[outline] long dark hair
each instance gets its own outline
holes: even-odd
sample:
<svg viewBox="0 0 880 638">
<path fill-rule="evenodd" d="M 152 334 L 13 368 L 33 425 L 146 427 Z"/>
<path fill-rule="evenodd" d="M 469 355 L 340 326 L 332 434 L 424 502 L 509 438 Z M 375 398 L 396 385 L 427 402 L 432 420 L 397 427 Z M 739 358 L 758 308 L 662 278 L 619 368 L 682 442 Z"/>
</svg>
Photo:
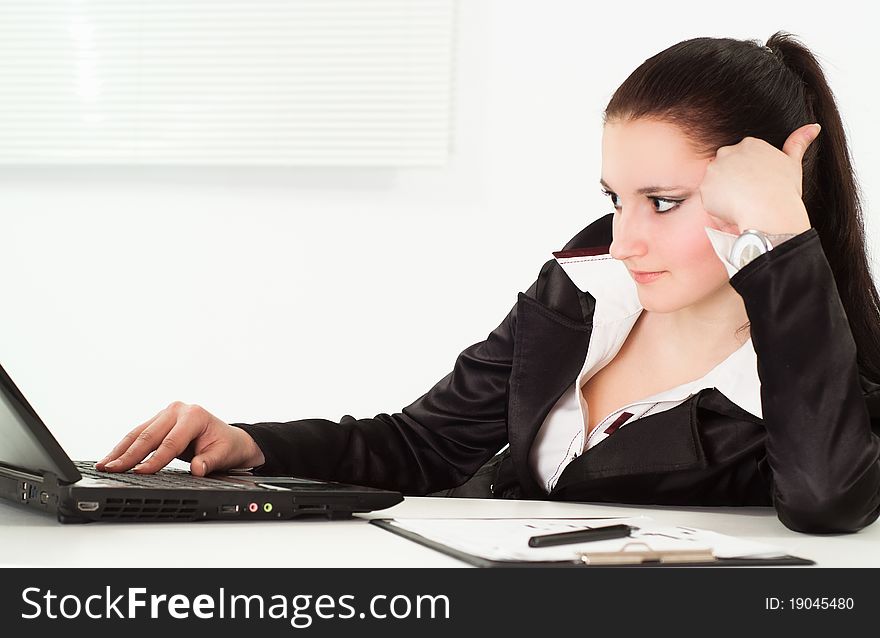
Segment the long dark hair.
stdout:
<svg viewBox="0 0 880 638">
<path fill-rule="evenodd" d="M 880 299 L 870 272 L 863 221 L 861 197 L 851 162 L 846 136 L 836 102 L 820 65 L 812 53 L 791 34 L 779 30 L 763 46 L 756 40 L 700 37 L 680 42 L 646 60 L 625 80 L 612 97 L 603 114 L 604 122 L 651 118 L 680 126 L 700 156 L 712 156 L 720 146 L 734 145 L 747 135 L 762 139 L 781 150 L 789 134 L 805 124 L 818 122 L 822 128 L 818 138 L 807 149 L 803 163 L 803 201 L 831 267 L 857 348 L 859 369 L 871 380 L 880 380 Z"/>
</svg>

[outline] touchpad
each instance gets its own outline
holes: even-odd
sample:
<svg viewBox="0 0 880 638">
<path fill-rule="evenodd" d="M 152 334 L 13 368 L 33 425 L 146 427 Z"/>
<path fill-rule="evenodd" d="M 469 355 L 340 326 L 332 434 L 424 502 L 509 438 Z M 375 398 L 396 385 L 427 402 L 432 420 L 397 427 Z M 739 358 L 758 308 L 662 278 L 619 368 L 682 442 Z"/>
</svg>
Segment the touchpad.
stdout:
<svg viewBox="0 0 880 638">
<path fill-rule="evenodd" d="M 258 482 L 257 485 L 268 489 L 281 490 L 297 489 L 304 488 L 327 487 L 332 484 L 322 481 L 291 477 L 272 477 L 271 479 Z"/>
</svg>

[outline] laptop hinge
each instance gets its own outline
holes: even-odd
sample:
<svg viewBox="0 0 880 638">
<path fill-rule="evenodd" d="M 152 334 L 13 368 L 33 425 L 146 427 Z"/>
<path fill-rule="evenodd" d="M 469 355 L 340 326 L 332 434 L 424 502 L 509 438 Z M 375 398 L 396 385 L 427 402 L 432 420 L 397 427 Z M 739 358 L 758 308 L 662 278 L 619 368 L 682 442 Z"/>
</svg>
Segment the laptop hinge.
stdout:
<svg viewBox="0 0 880 638">
<path fill-rule="evenodd" d="M 37 483 L 43 483 L 44 485 L 60 487 L 70 485 L 67 481 L 60 480 L 56 474 L 48 470 L 42 474 L 36 474 L 22 470 L 12 468 L 8 466 L 0 466 L 0 472 L 7 474 L 16 479 L 22 479 Z"/>
<path fill-rule="evenodd" d="M 26 479 L 30 481 L 39 482 L 44 480 L 43 476 L 16 469 L 6 466 L 0 466 L 0 472 L 7 474 L 15 478 Z"/>
</svg>

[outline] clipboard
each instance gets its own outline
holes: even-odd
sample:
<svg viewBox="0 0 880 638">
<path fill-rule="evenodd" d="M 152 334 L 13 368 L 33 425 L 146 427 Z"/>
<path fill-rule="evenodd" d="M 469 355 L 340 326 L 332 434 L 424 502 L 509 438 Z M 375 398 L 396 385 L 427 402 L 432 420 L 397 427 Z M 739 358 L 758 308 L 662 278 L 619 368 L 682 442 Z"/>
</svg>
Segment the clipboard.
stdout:
<svg viewBox="0 0 880 638">
<path fill-rule="evenodd" d="M 491 559 L 455 548 L 394 524 L 392 519 L 370 519 L 371 524 L 474 566 L 481 567 L 552 567 L 557 568 L 624 567 L 725 567 L 748 566 L 801 566 L 816 565 L 815 561 L 789 554 L 765 558 L 749 557 L 715 557 L 710 551 L 672 550 L 654 551 L 643 542 L 635 541 L 625 544 L 625 551 L 607 552 L 580 552 L 580 560 L 550 561 L 528 560 L 501 560 Z"/>
</svg>

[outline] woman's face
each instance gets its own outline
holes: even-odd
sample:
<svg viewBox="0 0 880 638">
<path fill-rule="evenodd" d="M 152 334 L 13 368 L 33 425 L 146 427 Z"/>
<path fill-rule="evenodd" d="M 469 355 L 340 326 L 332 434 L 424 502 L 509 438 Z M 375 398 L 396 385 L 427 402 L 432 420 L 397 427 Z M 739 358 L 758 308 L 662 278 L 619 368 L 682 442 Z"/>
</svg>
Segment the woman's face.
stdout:
<svg viewBox="0 0 880 638">
<path fill-rule="evenodd" d="M 728 284 L 729 278 L 725 268 L 714 251 L 704 228 L 709 227 L 730 232 L 703 208 L 699 187 L 711 158 L 700 157 L 677 126 L 654 120 L 640 119 L 633 121 L 609 121 L 604 128 L 602 146 L 602 187 L 607 191 L 614 207 L 612 257 L 622 261 L 633 276 L 633 271 L 663 273 L 649 281 L 634 277 L 641 305 L 647 310 L 661 313 L 672 312 L 705 300 Z"/>
</svg>

